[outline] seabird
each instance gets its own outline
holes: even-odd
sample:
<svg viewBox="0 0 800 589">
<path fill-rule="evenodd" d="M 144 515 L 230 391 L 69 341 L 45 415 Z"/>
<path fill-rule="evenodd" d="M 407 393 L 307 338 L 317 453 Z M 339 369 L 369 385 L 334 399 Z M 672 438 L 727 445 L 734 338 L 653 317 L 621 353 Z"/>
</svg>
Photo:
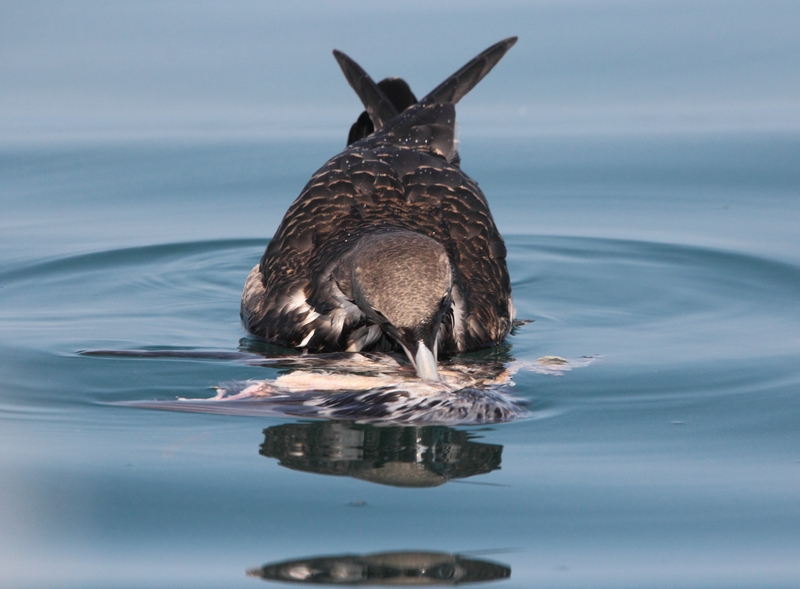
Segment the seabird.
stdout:
<svg viewBox="0 0 800 589">
<path fill-rule="evenodd" d="M 439 382 L 438 357 L 493 346 L 503 341 L 513 325 L 515 313 L 506 261 L 506 249 L 480 187 L 461 170 L 455 135 L 455 104 L 493 68 L 517 40 L 514 36 L 487 48 L 418 102 L 404 80 L 391 77 L 376 84 L 357 63 L 340 51 L 332 52 L 366 110 L 351 129 L 347 147 L 316 172 L 290 207 L 260 261 L 249 274 L 241 297 L 241 319 L 249 333 L 275 344 L 315 352 L 404 351 L 422 380 Z"/>
</svg>

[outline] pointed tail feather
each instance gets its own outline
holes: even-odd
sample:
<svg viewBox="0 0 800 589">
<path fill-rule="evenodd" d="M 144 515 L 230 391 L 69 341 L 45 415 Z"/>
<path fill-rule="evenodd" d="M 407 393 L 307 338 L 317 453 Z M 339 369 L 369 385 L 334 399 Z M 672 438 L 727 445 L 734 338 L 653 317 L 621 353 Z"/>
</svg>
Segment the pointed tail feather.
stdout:
<svg viewBox="0 0 800 589">
<path fill-rule="evenodd" d="M 505 54 L 517 41 L 517 37 L 510 37 L 489 47 L 448 78 L 422 99 L 420 104 L 450 103 L 455 104 L 482 80 L 502 58 Z"/>
</svg>

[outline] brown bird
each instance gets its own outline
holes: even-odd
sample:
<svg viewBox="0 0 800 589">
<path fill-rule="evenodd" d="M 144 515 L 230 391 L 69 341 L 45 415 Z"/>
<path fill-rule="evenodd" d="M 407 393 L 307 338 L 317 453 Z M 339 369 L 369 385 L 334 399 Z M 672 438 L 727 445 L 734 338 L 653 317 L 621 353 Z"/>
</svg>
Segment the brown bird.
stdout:
<svg viewBox="0 0 800 589">
<path fill-rule="evenodd" d="M 486 49 L 418 102 L 404 80 L 393 77 L 376 84 L 356 62 L 337 50 L 334 56 L 367 110 L 351 128 L 348 147 L 317 171 L 290 207 L 260 261 L 246 280 L 241 305 L 241 318 L 248 332 L 272 343 L 317 352 L 350 351 L 404 351 L 423 380 L 438 381 L 437 357 L 497 345 L 508 335 L 515 317 L 504 244 L 480 187 L 461 170 L 455 137 L 455 104 L 493 68 L 517 40 L 513 36 Z"/>
</svg>

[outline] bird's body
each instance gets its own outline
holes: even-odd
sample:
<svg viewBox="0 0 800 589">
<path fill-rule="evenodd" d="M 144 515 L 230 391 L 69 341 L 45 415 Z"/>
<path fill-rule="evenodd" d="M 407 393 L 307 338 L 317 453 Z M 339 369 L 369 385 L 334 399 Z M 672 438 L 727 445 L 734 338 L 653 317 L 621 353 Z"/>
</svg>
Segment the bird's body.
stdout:
<svg viewBox="0 0 800 589">
<path fill-rule="evenodd" d="M 516 39 L 511 38 L 486 50 L 419 102 L 407 107 L 388 96 L 351 60 L 339 52 L 335 53 L 346 75 L 364 103 L 376 131 L 353 129 L 356 141 L 316 172 L 287 212 L 258 265 L 250 273 L 243 292 L 241 314 L 247 331 L 272 343 L 317 352 L 338 351 L 405 350 L 421 377 L 437 381 L 436 361 L 439 353 L 450 354 L 496 345 L 507 336 L 515 319 L 504 243 L 494 223 L 486 199 L 476 183 L 460 170 L 455 138 L 455 103 L 495 65 Z"/>
</svg>

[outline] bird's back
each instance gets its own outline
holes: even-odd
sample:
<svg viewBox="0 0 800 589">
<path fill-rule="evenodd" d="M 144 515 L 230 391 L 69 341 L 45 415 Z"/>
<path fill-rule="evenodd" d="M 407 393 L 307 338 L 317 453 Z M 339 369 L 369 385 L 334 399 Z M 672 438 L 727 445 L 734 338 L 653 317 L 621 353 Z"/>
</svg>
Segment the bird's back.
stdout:
<svg viewBox="0 0 800 589">
<path fill-rule="evenodd" d="M 334 270 L 356 241 L 368 233 L 404 230 L 428 236 L 445 247 L 453 268 L 452 307 L 443 319 L 438 346 L 447 354 L 499 344 L 510 331 L 514 313 L 506 261 L 506 249 L 479 186 L 459 168 L 455 137 L 455 108 L 453 102 L 430 100 L 437 91 L 450 101 L 459 88 L 447 83 L 479 58 L 475 59 L 417 104 L 385 121 L 386 114 L 374 114 L 365 100 L 369 115 L 378 121 L 377 131 L 345 149 L 316 172 L 287 212 L 261 260 L 248 279 L 242 302 L 242 318 L 250 332 L 275 343 L 317 351 L 346 350 L 354 332 L 369 329 L 369 324 L 337 282 Z M 486 72 L 466 82 L 470 89 Z M 375 337 L 372 345 L 387 345 L 383 338 Z"/>
</svg>

